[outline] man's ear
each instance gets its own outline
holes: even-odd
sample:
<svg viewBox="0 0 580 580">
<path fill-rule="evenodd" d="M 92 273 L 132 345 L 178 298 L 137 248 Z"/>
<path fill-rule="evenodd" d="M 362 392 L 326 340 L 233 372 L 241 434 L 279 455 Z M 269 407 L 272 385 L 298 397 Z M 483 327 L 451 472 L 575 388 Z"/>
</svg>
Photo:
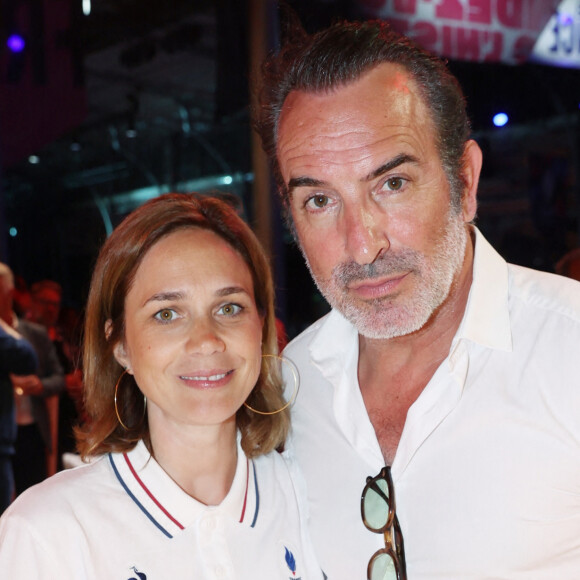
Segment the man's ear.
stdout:
<svg viewBox="0 0 580 580">
<path fill-rule="evenodd" d="M 470 222 L 475 218 L 477 207 L 477 192 L 482 163 L 482 152 L 478 144 L 473 140 L 468 140 L 465 145 L 462 161 L 462 178 L 464 185 L 464 190 L 462 200 L 462 210 L 463 218 L 466 223 Z"/>
<path fill-rule="evenodd" d="M 113 354 L 116 360 L 128 373 L 132 374 L 132 371 L 130 367 L 130 361 L 123 343 L 120 341 L 114 345 L 113 350 Z M 109 339 L 113 330 L 112 322 L 110 319 L 105 322 L 105 336 Z"/>
</svg>

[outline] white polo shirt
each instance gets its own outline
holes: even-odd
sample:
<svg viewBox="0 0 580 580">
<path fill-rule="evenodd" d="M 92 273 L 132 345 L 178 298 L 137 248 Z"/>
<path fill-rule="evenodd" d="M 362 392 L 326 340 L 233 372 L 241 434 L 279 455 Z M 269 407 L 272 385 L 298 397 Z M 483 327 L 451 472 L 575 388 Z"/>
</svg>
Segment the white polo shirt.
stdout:
<svg viewBox="0 0 580 580">
<path fill-rule="evenodd" d="M 398 516 L 404 537 L 409 580 L 578 580 L 580 576 L 580 283 L 571 280 L 507 264 L 480 234 L 476 232 L 474 276 L 467 307 L 449 354 L 410 409 L 392 467 Z M 362 523 L 359 500 L 367 477 L 376 475 L 385 463 L 363 401 L 357 380 L 358 338 L 356 330 L 334 310 L 289 344 L 284 354 L 300 369 L 301 388 L 293 410 L 293 431 L 288 450 L 296 457 L 307 481 L 313 542 L 323 569 L 332 580 L 364 579 L 371 554 L 384 545 L 382 535 L 369 532 Z"/>
<path fill-rule="evenodd" d="M 301 505 L 302 483 L 296 479 L 293 466 L 275 452 L 249 461 L 238 445 L 238 464 L 231 490 L 219 506 L 209 507 L 197 502 L 177 486 L 150 455 L 141 441 L 135 449 L 126 454 L 109 454 L 91 464 L 62 472 L 21 495 L 0 519 L 0 577 L 14 579 L 99 580 L 238 579 L 322 580 L 322 574 L 313 554 Z"/>
</svg>

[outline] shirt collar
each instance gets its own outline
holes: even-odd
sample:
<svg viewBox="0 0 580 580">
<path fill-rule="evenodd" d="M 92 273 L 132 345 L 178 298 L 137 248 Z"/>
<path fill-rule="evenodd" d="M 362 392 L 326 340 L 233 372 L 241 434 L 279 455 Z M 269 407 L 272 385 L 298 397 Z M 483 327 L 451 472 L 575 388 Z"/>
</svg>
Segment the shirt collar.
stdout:
<svg viewBox="0 0 580 580">
<path fill-rule="evenodd" d="M 230 491 L 219 506 L 207 506 L 191 497 L 176 484 L 151 455 L 143 442 L 139 441 L 135 448 L 127 453 L 109 454 L 109 461 L 118 480 L 125 491 L 150 521 L 154 525 L 167 537 L 172 537 L 192 524 L 203 515 L 209 512 L 226 517 L 252 527 L 256 524 L 259 502 L 257 480 L 254 464 L 247 459 L 241 447 L 238 434 L 238 458 L 235 476 Z"/>
<path fill-rule="evenodd" d="M 508 352 L 512 350 L 512 338 L 509 311 L 508 295 L 509 287 L 508 265 L 505 261 L 493 248 L 477 228 L 473 227 L 475 238 L 473 277 L 465 312 L 462 321 L 454 339 L 454 344 L 462 338 L 490 348 Z"/>
</svg>

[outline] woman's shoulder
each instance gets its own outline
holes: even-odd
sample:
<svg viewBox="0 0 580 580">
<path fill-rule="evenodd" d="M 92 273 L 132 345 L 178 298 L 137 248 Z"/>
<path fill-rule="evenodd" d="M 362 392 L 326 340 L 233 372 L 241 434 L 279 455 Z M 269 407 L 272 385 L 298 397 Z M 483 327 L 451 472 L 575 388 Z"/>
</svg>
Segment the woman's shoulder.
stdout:
<svg viewBox="0 0 580 580">
<path fill-rule="evenodd" d="M 266 480 L 281 488 L 286 490 L 294 496 L 302 503 L 305 496 L 305 481 L 301 471 L 292 453 L 288 451 L 279 452 L 274 451 L 260 456 L 253 460 L 257 472 L 262 475 L 262 480 Z"/>
<path fill-rule="evenodd" d="M 80 502 L 94 501 L 103 485 L 104 472 L 107 468 L 107 462 L 103 456 L 88 464 L 59 472 L 40 483 L 28 489 L 19 496 L 15 500 L 4 513 L 0 521 L 14 517 L 20 517 L 28 520 L 45 521 L 50 514 L 55 514 L 59 518 L 64 517 L 66 513 L 74 511 L 74 506 Z"/>
</svg>

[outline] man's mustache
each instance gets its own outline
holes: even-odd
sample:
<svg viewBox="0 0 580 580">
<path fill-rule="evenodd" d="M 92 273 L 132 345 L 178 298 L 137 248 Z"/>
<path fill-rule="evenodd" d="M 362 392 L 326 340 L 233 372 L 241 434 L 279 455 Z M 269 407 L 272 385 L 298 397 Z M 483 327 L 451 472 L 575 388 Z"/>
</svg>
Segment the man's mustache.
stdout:
<svg viewBox="0 0 580 580">
<path fill-rule="evenodd" d="M 354 261 L 339 264 L 332 270 L 332 277 L 343 285 L 347 285 L 354 282 L 381 277 L 394 275 L 420 269 L 419 267 L 422 261 L 422 257 L 420 253 L 410 249 L 403 249 L 394 254 L 390 251 L 380 254 L 372 263 L 366 264 L 360 264 Z"/>
</svg>

